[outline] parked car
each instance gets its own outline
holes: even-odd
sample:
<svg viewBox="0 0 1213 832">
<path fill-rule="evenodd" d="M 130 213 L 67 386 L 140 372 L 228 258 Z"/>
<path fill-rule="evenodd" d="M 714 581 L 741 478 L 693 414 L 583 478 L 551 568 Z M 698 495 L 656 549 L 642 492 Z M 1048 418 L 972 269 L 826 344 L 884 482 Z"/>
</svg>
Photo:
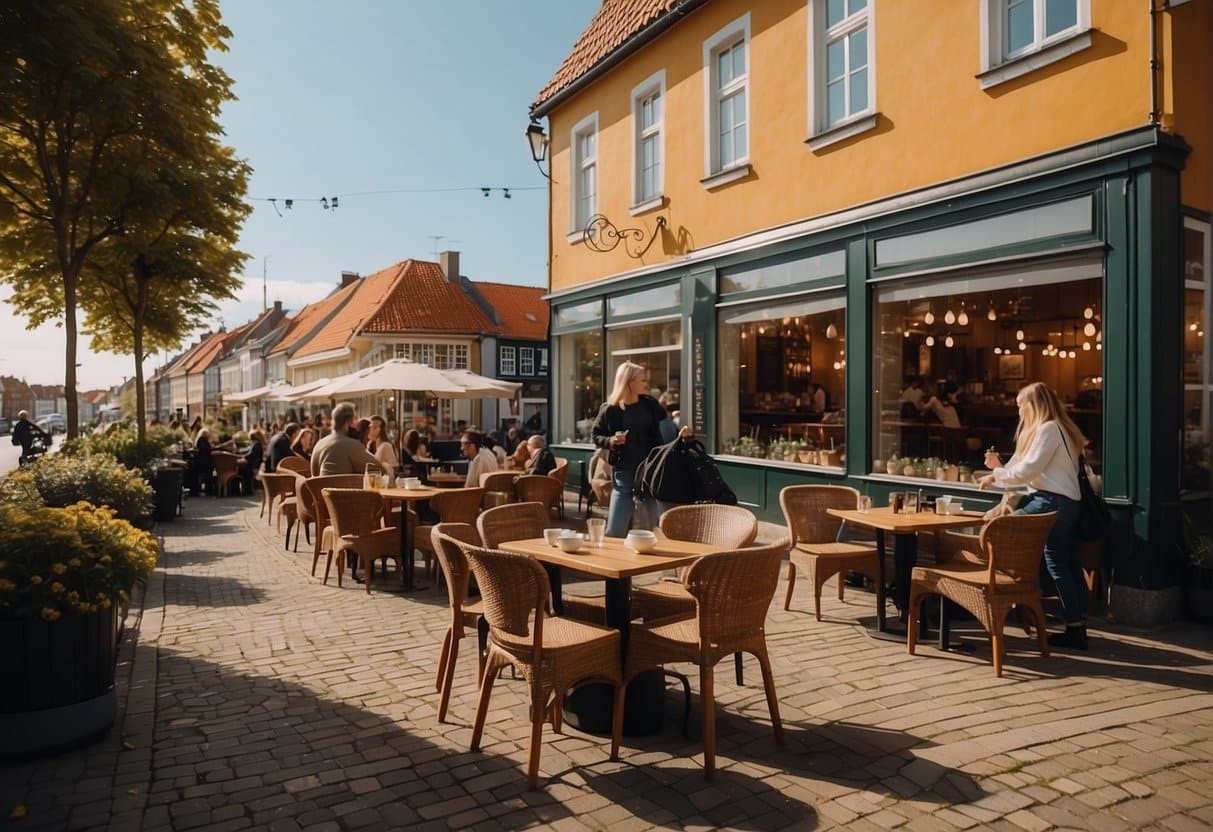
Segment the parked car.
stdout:
<svg viewBox="0 0 1213 832">
<path fill-rule="evenodd" d="M 11 430 L 11 426 L 10 421 L 6 418 L 0 416 L 0 435 L 8 435 Z"/>
<path fill-rule="evenodd" d="M 57 413 L 52 413 L 41 417 L 36 420 L 36 425 L 48 433 L 52 434 L 66 431 L 66 418 L 63 414 Z"/>
</svg>

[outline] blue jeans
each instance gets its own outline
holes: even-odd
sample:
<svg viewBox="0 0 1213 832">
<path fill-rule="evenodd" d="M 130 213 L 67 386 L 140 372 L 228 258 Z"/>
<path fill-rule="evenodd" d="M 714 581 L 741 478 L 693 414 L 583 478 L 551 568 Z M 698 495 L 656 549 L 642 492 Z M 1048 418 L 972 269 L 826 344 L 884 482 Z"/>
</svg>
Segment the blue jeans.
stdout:
<svg viewBox="0 0 1213 832">
<path fill-rule="evenodd" d="M 613 490 L 604 534 L 609 537 L 625 537 L 632 523 L 634 510 L 634 471 L 617 467 L 613 470 L 612 479 Z M 637 518 L 637 526 L 651 529 L 657 522 L 661 513 L 671 505 L 652 498 L 645 498 L 642 502 L 643 515 Z"/>
<path fill-rule="evenodd" d="M 1056 587 L 1065 621 L 1069 624 L 1077 624 L 1085 622 L 1088 598 L 1086 585 L 1082 575 L 1077 528 L 1080 503 L 1062 495 L 1043 491 L 1036 491 L 1026 496 L 1019 505 L 1015 514 L 1037 514 L 1057 512 L 1057 517 L 1044 547 L 1044 559 L 1046 568 Z"/>
</svg>

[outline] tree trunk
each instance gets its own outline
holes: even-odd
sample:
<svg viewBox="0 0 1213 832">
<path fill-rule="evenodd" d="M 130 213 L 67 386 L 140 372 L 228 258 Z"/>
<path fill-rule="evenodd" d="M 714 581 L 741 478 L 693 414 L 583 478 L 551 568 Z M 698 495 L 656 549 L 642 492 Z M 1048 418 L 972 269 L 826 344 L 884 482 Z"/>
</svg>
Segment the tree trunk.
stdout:
<svg viewBox="0 0 1213 832">
<path fill-rule="evenodd" d="M 138 440 L 141 444 L 146 437 L 146 404 L 142 365 L 144 352 L 143 347 L 144 323 L 146 312 L 150 274 L 144 255 L 140 254 L 136 259 L 134 267 L 137 290 L 137 300 L 134 312 L 133 341 L 135 362 L 136 426 Z"/>
<path fill-rule="evenodd" d="M 65 318 L 64 323 L 66 339 L 65 344 L 65 366 L 66 436 L 69 440 L 77 437 L 79 432 L 79 406 L 77 393 L 77 284 L 79 265 L 73 262 L 63 273 L 64 284 Z"/>
</svg>

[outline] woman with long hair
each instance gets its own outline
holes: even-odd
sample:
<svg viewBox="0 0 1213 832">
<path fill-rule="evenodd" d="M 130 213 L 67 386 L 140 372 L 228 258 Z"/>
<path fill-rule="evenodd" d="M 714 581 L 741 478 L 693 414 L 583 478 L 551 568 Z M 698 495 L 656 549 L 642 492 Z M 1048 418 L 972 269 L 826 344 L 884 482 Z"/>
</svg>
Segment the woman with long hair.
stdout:
<svg viewBox="0 0 1213 832">
<path fill-rule="evenodd" d="M 612 459 L 612 494 L 605 534 L 612 537 L 625 537 L 632 520 L 634 495 L 634 480 L 636 468 L 647 456 L 650 450 L 662 443 L 660 424 L 669 418 L 664 408 L 649 395 L 650 375 L 647 367 L 625 360 L 617 369 L 612 391 L 606 402 L 602 405 L 592 428 L 593 441 L 598 447 L 608 451 Z M 685 438 L 694 435 L 688 425 L 679 430 L 679 437 Z M 656 521 L 656 506 L 651 504 L 648 511 L 650 524 Z"/>
<path fill-rule="evenodd" d="M 385 472 L 393 473 L 397 466 L 397 457 L 392 444 L 388 439 L 386 421 L 382 416 L 376 415 L 371 417 L 367 437 L 367 448 L 379 461 Z"/>
<path fill-rule="evenodd" d="M 298 455 L 310 461 L 312 449 L 316 441 L 317 433 L 314 428 L 306 427 L 300 429 L 291 445 L 291 449 Z"/>
<path fill-rule="evenodd" d="M 994 485 L 1009 488 L 1024 487 L 1028 490 L 1015 511 L 1020 514 L 1038 514 L 1056 512 L 1057 516 L 1044 548 L 1045 565 L 1056 586 L 1066 626 L 1064 633 L 1051 635 L 1048 640 L 1051 646 L 1086 649 L 1087 590 L 1082 576 L 1077 528 L 1080 500 L 1077 465 L 1086 441 L 1081 431 L 1068 415 L 1056 393 L 1042 383 L 1036 382 L 1022 388 L 1016 398 L 1020 419 L 1015 435 L 1015 451 L 1005 466 L 994 450 L 987 452 L 984 464 L 993 472 L 978 479 L 979 487 Z"/>
</svg>

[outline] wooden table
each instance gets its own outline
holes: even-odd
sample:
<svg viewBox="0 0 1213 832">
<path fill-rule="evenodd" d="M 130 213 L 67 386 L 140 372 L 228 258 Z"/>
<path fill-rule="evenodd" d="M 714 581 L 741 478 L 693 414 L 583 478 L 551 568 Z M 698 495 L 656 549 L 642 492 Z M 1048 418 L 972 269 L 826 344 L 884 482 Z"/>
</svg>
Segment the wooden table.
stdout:
<svg viewBox="0 0 1213 832">
<path fill-rule="evenodd" d="M 402 503 L 401 518 L 401 532 L 400 553 L 405 570 L 404 590 L 409 591 L 425 589 L 428 587 L 414 585 L 414 563 L 413 532 L 408 519 L 408 504 L 429 499 L 440 493 L 440 489 L 426 487 L 411 489 L 393 487 L 379 489 L 378 493 L 385 502 L 398 502 Z"/>
<path fill-rule="evenodd" d="M 690 565 L 700 557 L 726 551 L 720 546 L 660 538 L 653 553 L 641 554 L 625 546 L 623 539 L 606 537 L 601 547 L 584 546 L 582 552 L 570 553 L 549 545 L 542 537 L 504 542 L 499 547 L 503 550 L 532 556 L 544 565 L 551 584 L 553 608 L 558 615 L 563 611 L 561 570 L 568 569 L 602 578 L 606 586 L 605 608 L 606 624 L 621 633 L 621 663 L 626 661 L 631 611 L 631 584 L 634 576 Z M 629 686 L 625 711 L 625 733 L 632 736 L 656 733 L 661 728 L 665 679 L 659 670 L 639 675 Z M 568 697 L 565 708 L 570 724 L 593 733 L 609 732 L 612 689 L 606 685 L 583 685 Z"/>
<path fill-rule="evenodd" d="M 452 472 L 434 472 L 429 474 L 427 478 L 429 483 L 433 486 L 439 488 L 461 488 L 465 486 L 466 480 L 466 475 Z"/>
<path fill-rule="evenodd" d="M 904 631 L 895 631 L 888 627 L 885 614 L 885 573 L 886 531 L 895 534 L 894 570 L 898 594 L 908 601 L 910 573 L 917 560 L 917 533 L 983 524 L 983 512 L 966 511 L 959 514 L 939 515 L 932 512 L 920 512 L 913 514 L 894 514 L 890 507 L 880 507 L 864 512 L 854 509 L 827 509 L 827 513 L 850 524 L 875 530 L 878 554 L 878 577 L 876 589 L 876 635 L 888 633 L 904 637 Z"/>
</svg>

